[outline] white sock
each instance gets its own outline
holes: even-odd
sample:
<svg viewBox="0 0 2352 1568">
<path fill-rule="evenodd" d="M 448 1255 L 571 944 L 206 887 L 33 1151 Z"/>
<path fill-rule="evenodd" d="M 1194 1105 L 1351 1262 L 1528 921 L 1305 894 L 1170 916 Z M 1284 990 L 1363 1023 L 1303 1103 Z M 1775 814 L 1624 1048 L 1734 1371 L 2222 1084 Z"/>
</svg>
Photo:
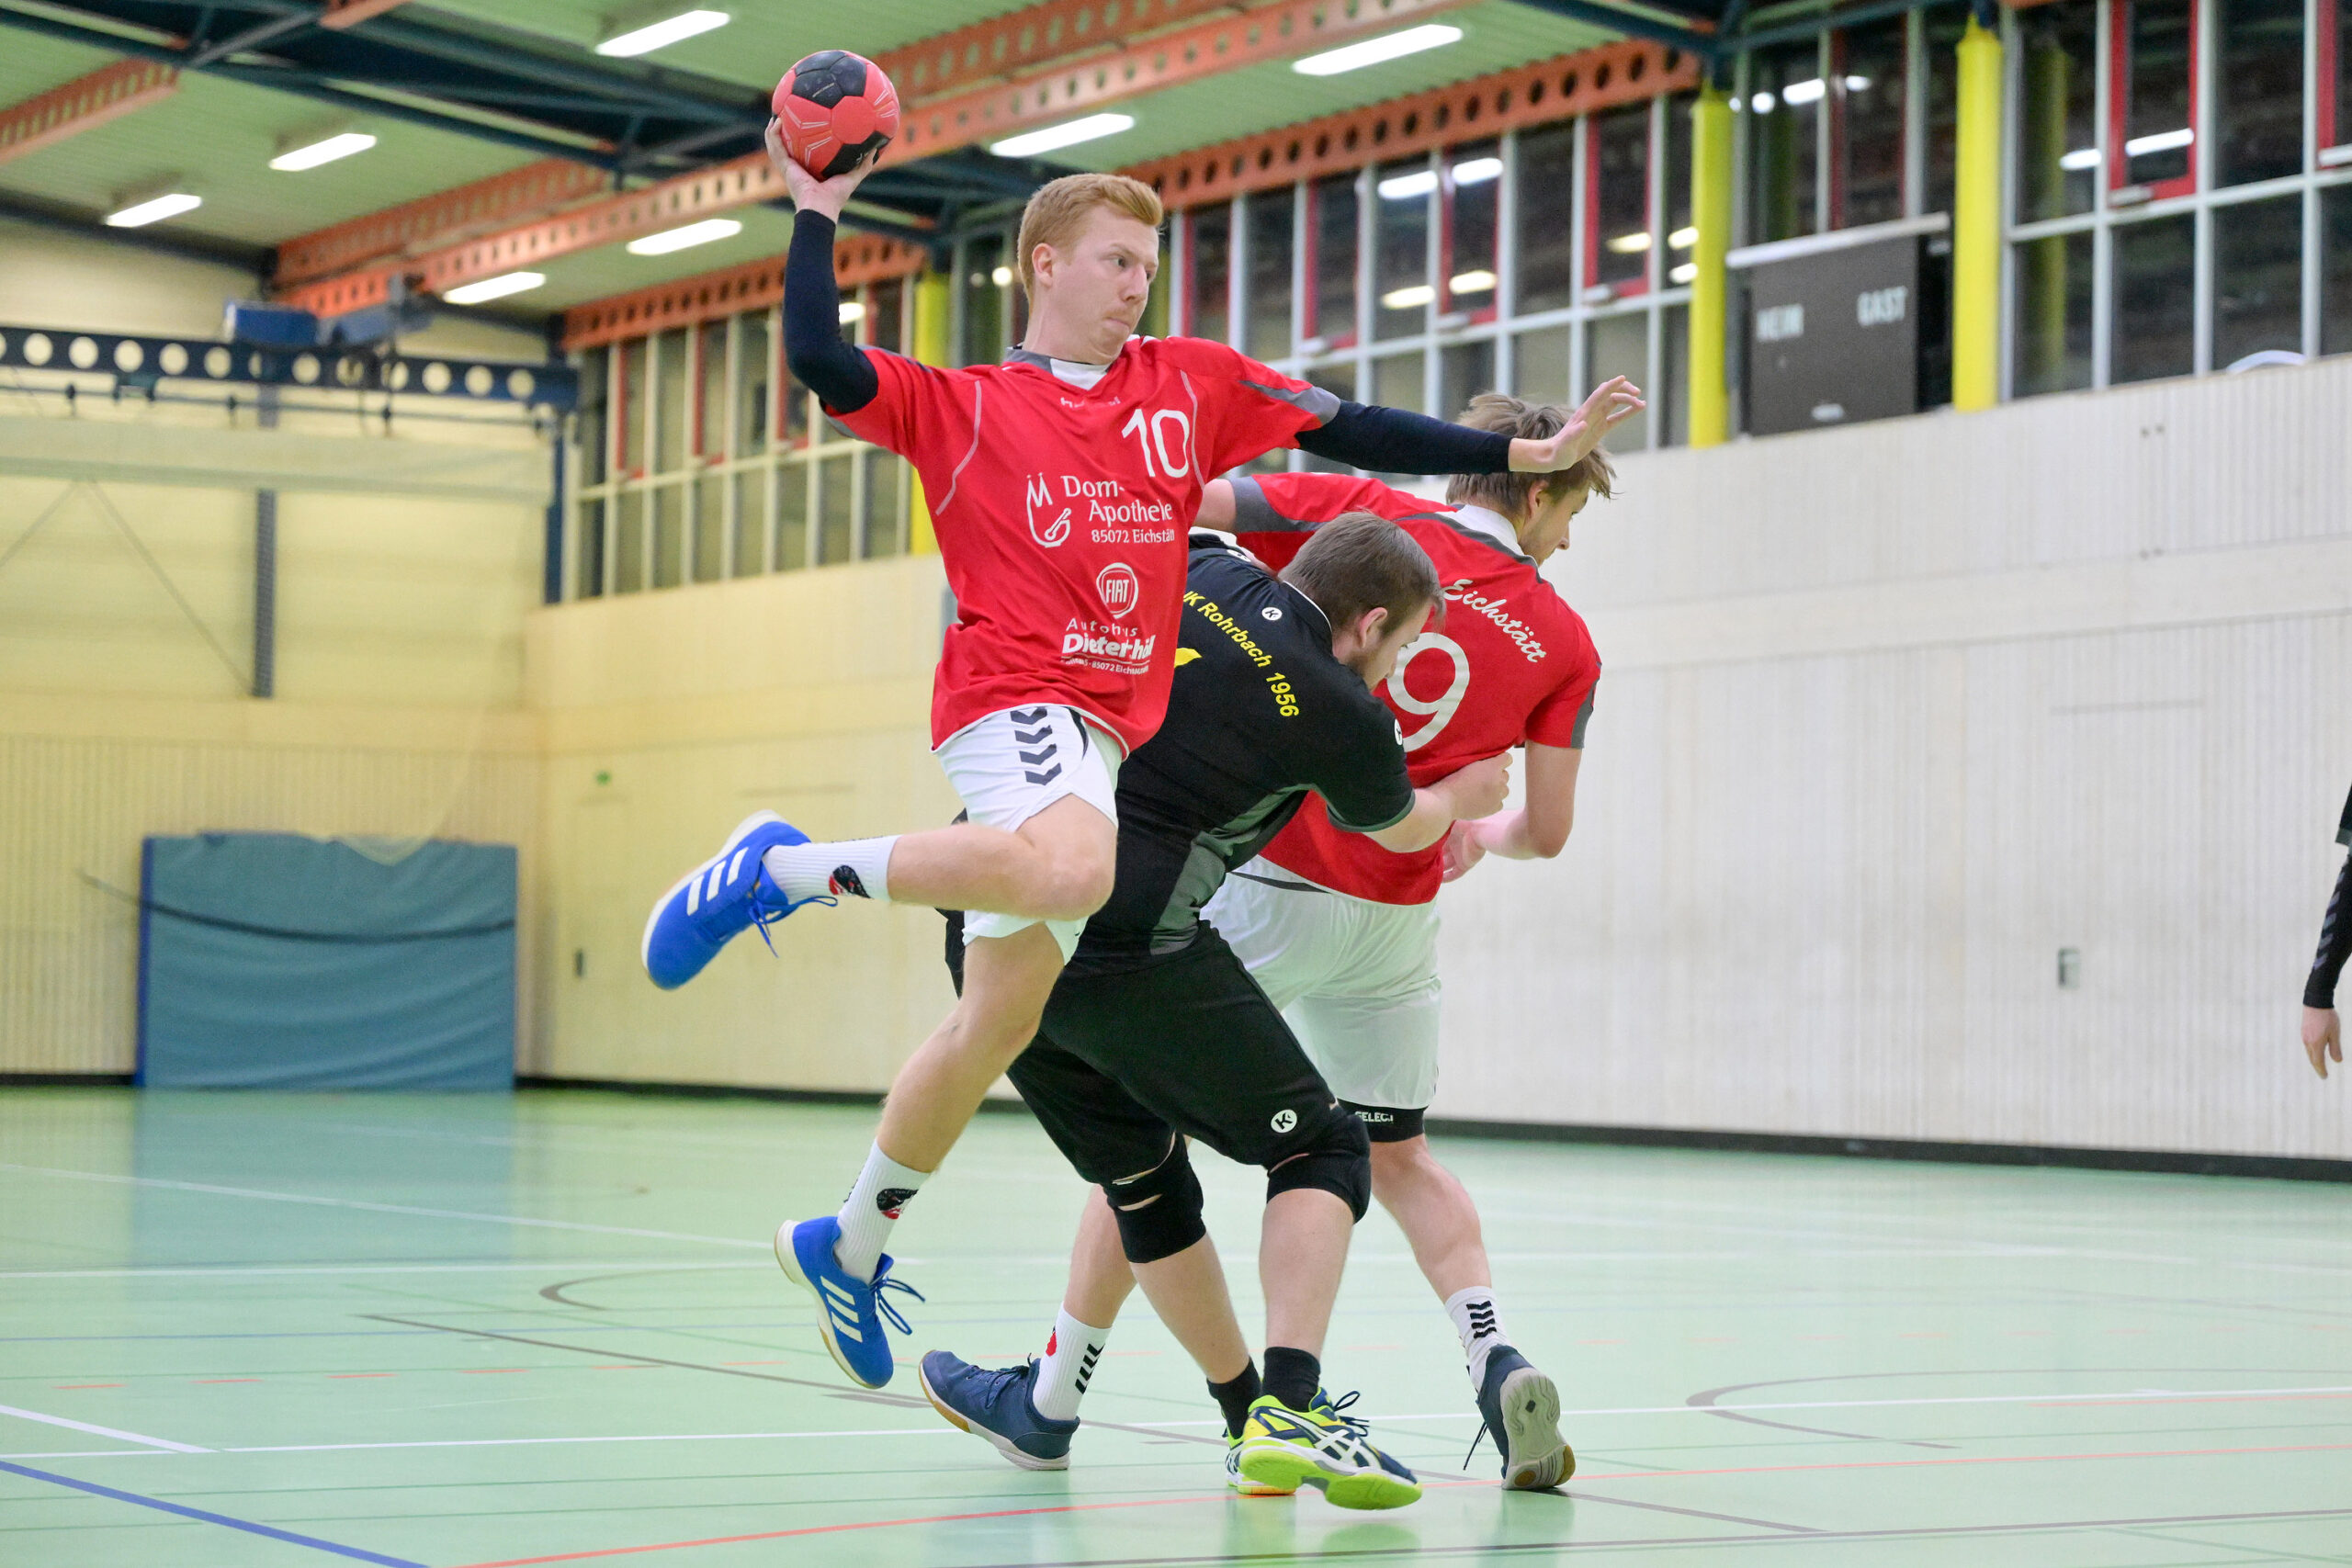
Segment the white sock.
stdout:
<svg viewBox="0 0 2352 1568">
<path fill-rule="evenodd" d="M 1044 1357 L 1040 1360 L 1031 1398 L 1040 1416 L 1063 1421 L 1075 1417 L 1110 1330 L 1085 1325 L 1065 1311 L 1059 1312 Z"/>
<path fill-rule="evenodd" d="M 762 860 L 769 876 L 791 901 L 823 896 L 850 896 L 888 901 L 888 865 L 897 835 L 877 838 L 771 847 Z"/>
<path fill-rule="evenodd" d="M 876 1143 L 870 1150 L 867 1161 L 839 1213 L 841 1235 L 835 1249 L 836 1259 L 844 1271 L 860 1280 L 871 1280 L 892 1225 L 930 1173 L 901 1166 L 883 1153 Z"/>
<path fill-rule="evenodd" d="M 1489 1351 L 1509 1342 L 1501 1325 L 1491 1286 L 1467 1287 L 1446 1299 L 1443 1306 L 1457 1329 L 1467 1364 L 1468 1374 L 1474 1390 L 1483 1389 Z"/>
</svg>

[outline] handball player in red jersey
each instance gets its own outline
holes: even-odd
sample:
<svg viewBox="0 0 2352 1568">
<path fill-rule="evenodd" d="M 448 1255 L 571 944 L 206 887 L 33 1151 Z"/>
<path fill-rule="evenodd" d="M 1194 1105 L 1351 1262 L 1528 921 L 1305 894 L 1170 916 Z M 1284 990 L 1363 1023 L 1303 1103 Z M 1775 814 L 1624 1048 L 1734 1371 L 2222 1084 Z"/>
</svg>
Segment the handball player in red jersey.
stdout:
<svg viewBox="0 0 2352 1568">
<path fill-rule="evenodd" d="M 1207 488 L 1201 519 L 1280 570 L 1318 526 L 1349 513 L 1371 512 L 1397 522 L 1435 564 L 1447 613 L 1405 649 L 1381 691 L 1399 722 L 1410 779 L 1418 787 L 1524 745 L 1524 806 L 1456 826 L 1449 839 L 1420 852 L 1396 853 L 1337 827 L 1313 794 L 1258 858 L 1232 871 L 1202 912 L 1279 1009 L 1316 1068 L 1371 1137 L 1374 1194 L 1397 1222 L 1459 1334 L 1475 1401 L 1502 1455 L 1505 1483 L 1519 1490 L 1556 1486 L 1573 1472 L 1573 1454 L 1559 1434 L 1557 1387 L 1511 1344 L 1499 1316 L 1477 1211 L 1464 1188 L 1430 1153 L 1421 1124 L 1437 1083 L 1437 889 L 1488 852 L 1521 859 L 1557 856 L 1572 828 L 1577 777 L 1600 663 L 1584 623 L 1537 571 L 1566 542 L 1571 521 L 1594 494 L 1610 495 L 1613 476 L 1605 453 L 1596 451 L 1562 474 L 1457 477 L 1444 506 L 1368 479 L 1325 474 L 1282 474 L 1216 481 Z M 1045 1416 L 1069 1419 L 1133 1280 L 1111 1210 L 1097 1198 L 1085 1210 L 1063 1307 L 1035 1374 L 1035 1406 Z M 1464 425 L 1517 435 L 1547 436 L 1568 423 L 1568 411 L 1489 392 L 1473 400 Z"/>
<path fill-rule="evenodd" d="M 990 1085 L 1031 1040 L 1063 964 L 1114 882 L 1116 768 L 1158 726 L 1167 706 L 1191 525 L 1208 479 L 1277 447 L 1297 446 L 1340 463 L 1442 473 L 1554 472 L 1572 467 L 1643 403 L 1627 382 L 1611 381 L 1552 437 L 1529 441 L 1341 400 L 1207 340 L 1134 336 L 1158 265 L 1160 202 L 1149 187 L 1120 175 L 1075 175 L 1044 186 L 1023 211 L 1016 259 L 1032 306 L 1026 340 L 1001 362 L 945 370 L 842 341 L 832 262 L 836 219 L 868 168 L 820 181 L 786 156 L 771 125 L 768 147 L 797 208 L 785 278 L 784 344 L 791 370 L 851 432 L 910 459 L 922 479 L 959 618 L 946 635 L 934 688 L 932 741 L 969 819 L 943 829 L 817 844 L 769 812 L 755 813 L 654 907 L 642 953 L 658 985 L 683 986 L 732 937 L 812 903 L 862 897 L 967 911 L 964 991 L 956 1008 L 897 1075 L 875 1144 L 839 1214 L 784 1224 L 775 1237 L 779 1262 L 818 1301 L 820 1335 L 842 1369 L 865 1387 L 883 1386 L 893 1369 L 883 1321 L 906 1330 L 884 1291 L 904 1291 L 881 1247 L 904 1205 L 942 1161 Z"/>
</svg>

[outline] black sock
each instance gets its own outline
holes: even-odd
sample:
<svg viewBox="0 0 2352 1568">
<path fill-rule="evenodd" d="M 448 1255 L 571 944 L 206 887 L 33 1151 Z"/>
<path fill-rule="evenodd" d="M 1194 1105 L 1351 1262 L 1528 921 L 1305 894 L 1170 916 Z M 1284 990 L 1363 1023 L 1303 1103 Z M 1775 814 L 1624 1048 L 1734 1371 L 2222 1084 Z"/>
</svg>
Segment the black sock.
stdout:
<svg viewBox="0 0 2352 1568">
<path fill-rule="evenodd" d="M 1269 1346 L 1263 1355 L 1265 1389 L 1285 1405 L 1298 1412 L 1307 1411 L 1321 1382 L 1318 1359 L 1310 1353 L 1289 1347 Z"/>
<path fill-rule="evenodd" d="M 1229 1438 L 1240 1436 L 1250 1407 L 1263 1393 L 1258 1370 L 1254 1363 L 1246 1361 L 1243 1371 L 1227 1382 L 1209 1382 L 1207 1386 L 1222 1410 Z"/>
</svg>

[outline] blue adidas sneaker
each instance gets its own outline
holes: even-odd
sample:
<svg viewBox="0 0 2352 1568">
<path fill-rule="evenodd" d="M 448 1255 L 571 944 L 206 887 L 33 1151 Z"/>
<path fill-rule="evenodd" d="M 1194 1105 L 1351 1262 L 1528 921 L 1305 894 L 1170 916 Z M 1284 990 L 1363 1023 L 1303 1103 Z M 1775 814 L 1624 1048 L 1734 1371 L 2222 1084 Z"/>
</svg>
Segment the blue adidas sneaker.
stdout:
<svg viewBox="0 0 2352 1568">
<path fill-rule="evenodd" d="M 920 1301 L 922 1295 L 901 1280 L 889 1278 L 894 1259 L 883 1254 L 871 1280 L 858 1280 L 842 1270 L 835 1255 L 841 1231 L 837 1217 L 827 1216 L 780 1225 L 775 1239 L 775 1255 L 786 1276 L 818 1299 L 820 1336 L 839 1366 L 853 1381 L 871 1390 L 888 1383 L 895 1369 L 884 1326 L 885 1321 L 901 1334 L 910 1334 L 910 1325 L 884 1292 L 902 1292 Z"/>
<path fill-rule="evenodd" d="M 951 1425 L 986 1439 L 1014 1465 L 1026 1470 L 1067 1470 L 1070 1440 L 1080 1425 L 1079 1419 L 1055 1420 L 1039 1416 L 1033 1401 L 1038 1365 L 1034 1357 L 1020 1368 L 989 1369 L 973 1366 L 943 1350 L 925 1354 L 919 1368 L 919 1380 L 929 1402 Z"/>
<path fill-rule="evenodd" d="M 641 957 L 649 975 L 661 988 L 674 989 L 697 976 L 735 935 L 755 925 L 765 938 L 765 927 L 809 902 L 833 902 L 830 897 L 787 901 L 763 870 L 762 858 L 768 848 L 808 843 L 807 836 L 772 812 L 760 811 L 741 822 L 715 857 L 702 863 L 671 887 L 650 912 L 642 936 Z"/>
</svg>

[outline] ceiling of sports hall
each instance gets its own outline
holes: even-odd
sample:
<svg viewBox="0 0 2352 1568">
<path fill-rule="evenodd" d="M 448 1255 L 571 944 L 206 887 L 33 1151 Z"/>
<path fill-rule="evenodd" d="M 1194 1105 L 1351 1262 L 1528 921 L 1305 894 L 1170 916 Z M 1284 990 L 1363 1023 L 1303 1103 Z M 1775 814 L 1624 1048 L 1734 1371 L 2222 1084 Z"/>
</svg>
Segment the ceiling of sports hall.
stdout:
<svg viewBox="0 0 2352 1568">
<path fill-rule="evenodd" d="M 770 90 L 786 64 L 817 48 L 851 48 L 889 67 L 914 123 L 1094 71 L 1148 62 L 1141 81 L 1056 110 L 1048 104 L 996 134 L 934 132 L 939 151 L 903 143 L 868 182 L 852 216 L 865 229 L 914 241 L 944 233 L 1069 168 L 1116 168 L 1632 36 L 1677 39 L 1705 50 L 1725 0 L 789 0 L 732 9 L 724 25 L 630 59 L 595 51 L 615 32 L 694 7 L 614 0 L 0 0 L 0 213 L 98 230 L 109 210 L 167 186 L 202 197 L 202 206 L 134 232 L 143 241 L 235 258 L 290 287 L 528 227 L 608 197 L 756 158 Z M 633 254 L 620 243 L 577 243 L 532 264 L 548 280 L 526 299 L 531 314 L 779 254 L 789 234 L 788 205 L 774 198 L 725 204 L 740 233 L 667 254 Z M 1290 63 L 1318 50 L 1437 22 L 1460 31 L 1457 40 L 1338 75 L 1301 75 Z M 350 238 L 290 267 L 291 242 L 483 181 L 480 194 L 425 213 L 390 242 Z M 986 149 L 1003 135 L 1108 109 L 1133 118 L 1132 128 L 1038 158 L 1000 157 Z M 272 158 L 339 131 L 374 136 L 367 151 L 295 173 L 272 169 Z M 1234 63 L 1219 53 L 1219 26 L 1233 31 Z M 1168 62 L 1199 42 L 1210 57 Z"/>
</svg>

